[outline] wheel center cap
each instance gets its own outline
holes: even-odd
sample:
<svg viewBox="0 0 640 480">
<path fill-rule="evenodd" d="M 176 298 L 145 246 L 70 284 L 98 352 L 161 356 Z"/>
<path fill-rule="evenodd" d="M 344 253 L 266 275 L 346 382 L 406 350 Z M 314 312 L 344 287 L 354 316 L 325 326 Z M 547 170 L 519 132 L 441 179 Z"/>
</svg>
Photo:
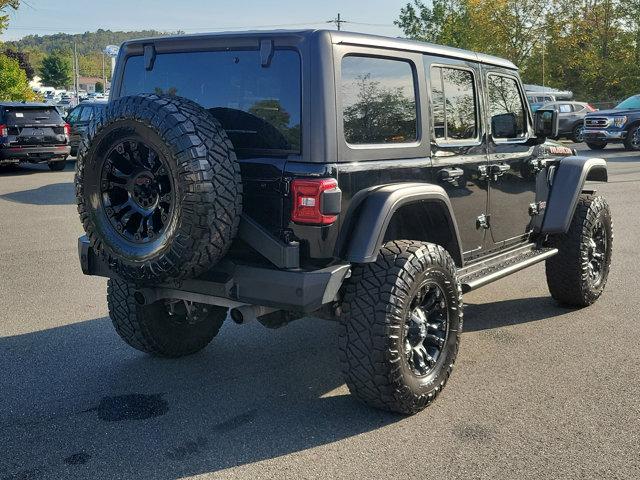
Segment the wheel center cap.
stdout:
<svg viewBox="0 0 640 480">
<path fill-rule="evenodd" d="M 158 199 L 158 186 L 152 173 L 145 171 L 137 175 L 132 182 L 132 191 L 131 193 L 132 197 L 137 204 L 144 209 L 152 208 L 156 203 Z"/>
</svg>

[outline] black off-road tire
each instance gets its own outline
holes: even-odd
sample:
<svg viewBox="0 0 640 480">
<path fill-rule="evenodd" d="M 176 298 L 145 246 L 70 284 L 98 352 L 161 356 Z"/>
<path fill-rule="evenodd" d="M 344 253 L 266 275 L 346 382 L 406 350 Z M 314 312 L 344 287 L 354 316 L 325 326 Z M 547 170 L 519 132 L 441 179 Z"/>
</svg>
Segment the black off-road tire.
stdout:
<svg viewBox="0 0 640 480">
<path fill-rule="evenodd" d="M 48 163 L 48 166 L 51 171 L 61 171 L 65 169 L 66 165 L 66 158 L 65 160 L 61 160 L 53 161 Z"/>
<path fill-rule="evenodd" d="M 453 260 L 446 250 L 437 245 L 415 241 L 400 240 L 387 243 L 381 250 L 375 263 L 356 265 L 345 289 L 340 346 L 340 355 L 343 373 L 348 387 L 352 394 L 367 405 L 385 410 L 408 414 L 415 414 L 431 404 L 443 389 L 451 373 L 458 350 L 463 320 L 462 292 Z M 441 287 L 448 305 L 449 329 L 441 355 L 432 372 L 422 377 L 413 372 L 406 358 L 404 347 L 408 328 L 406 323 L 414 293 L 424 281 L 433 280 Z"/>
<path fill-rule="evenodd" d="M 625 149 L 629 151 L 640 151 L 640 124 L 636 124 L 631 127 L 628 132 L 624 142 Z"/>
<path fill-rule="evenodd" d="M 170 315 L 166 302 L 161 301 L 148 305 L 140 305 L 134 298 L 134 287 L 122 280 L 109 279 L 107 295 L 109 314 L 118 335 L 131 347 L 146 353 L 162 357 L 175 358 L 193 354 L 205 348 L 218 333 L 227 315 L 227 308 L 205 305 L 193 304 L 193 308 L 199 308 L 199 316 L 196 322 L 190 320 L 184 315 L 176 314 Z"/>
<path fill-rule="evenodd" d="M 602 150 L 606 148 L 607 144 L 607 142 L 591 142 L 587 141 L 586 143 L 588 147 L 592 150 Z"/>
<path fill-rule="evenodd" d="M 583 194 L 579 198 L 568 233 L 551 236 L 548 245 L 559 249 L 558 254 L 546 260 L 546 275 L 548 287 L 552 297 L 562 305 L 572 307 L 585 307 L 594 303 L 601 295 L 605 288 L 609 273 L 612 254 L 613 235 L 612 220 L 609 205 L 603 197 Z M 604 254 L 602 273 L 599 283 L 594 282 L 589 276 L 589 255 L 590 241 L 599 222 L 602 226 L 607 247 Z"/>
<path fill-rule="evenodd" d="M 120 277 L 138 283 L 153 283 L 196 276 L 217 263 L 226 253 L 238 229 L 242 206 L 242 187 L 239 167 L 232 144 L 222 126 L 207 110 L 187 99 L 174 96 L 139 95 L 121 98 L 109 103 L 106 109 L 90 128 L 87 136 L 81 140 L 76 168 L 76 195 L 81 221 L 93 248 Z M 122 225 L 114 225 L 114 209 L 103 201 L 104 176 L 113 168 L 106 157 L 124 141 L 149 146 L 155 151 L 162 166 L 161 172 L 171 181 L 171 206 L 168 212 L 163 212 L 164 230 L 159 229 L 145 243 L 130 241 L 122 235 Z"/>
</svg>

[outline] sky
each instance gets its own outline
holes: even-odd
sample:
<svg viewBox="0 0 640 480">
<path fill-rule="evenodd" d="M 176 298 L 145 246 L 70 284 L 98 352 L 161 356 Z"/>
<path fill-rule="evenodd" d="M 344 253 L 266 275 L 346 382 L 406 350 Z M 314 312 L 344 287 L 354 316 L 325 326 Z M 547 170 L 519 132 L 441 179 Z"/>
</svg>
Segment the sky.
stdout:
<svg viewBox="0 0 640 480">
<path fill-rule="evenodd" d="M 56 33 L 82 33 L 100 28 L 114 30 L 131 30 L 154 29 L 164 31 L 182 30 L 188 33 L 227 30 L 289 28 L 336 28 L 325 22 L 340 14 L 343 19 L 352 22 L 343 25 L 343 30 L 362 32 L 391 36 L 401 36 L 401 31 L 392 23 L 398 16 L 400 9 L 410 0 L 310 0 L 224 0 L 59 0 L 21 0 L 20 9 L 14 13 L 10 12 L 10 27 L 0 36 L 0 40 L 14 40 L 30 34 L 44 35 Z"/>
</svg>

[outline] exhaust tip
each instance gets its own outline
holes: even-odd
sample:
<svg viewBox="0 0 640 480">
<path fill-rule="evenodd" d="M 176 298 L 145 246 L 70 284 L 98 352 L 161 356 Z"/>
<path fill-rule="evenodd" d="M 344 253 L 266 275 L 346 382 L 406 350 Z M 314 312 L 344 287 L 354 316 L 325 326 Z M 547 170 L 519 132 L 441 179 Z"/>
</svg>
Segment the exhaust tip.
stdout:
<svg viewBox="0 0 640 480">
<path fill-rule="evenodd" d="M 233 321 L 237 324 L 243 324 L 244 322 L 244 316 L 241 311 L 237 308 L 234 308 L 230 310 L 230 315 Z"/>
</svg>

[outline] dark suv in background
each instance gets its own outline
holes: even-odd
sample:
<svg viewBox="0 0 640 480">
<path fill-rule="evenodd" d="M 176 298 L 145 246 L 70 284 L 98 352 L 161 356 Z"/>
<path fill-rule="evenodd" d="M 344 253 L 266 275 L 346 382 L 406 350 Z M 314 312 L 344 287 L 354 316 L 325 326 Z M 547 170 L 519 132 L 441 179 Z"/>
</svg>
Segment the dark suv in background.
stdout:
<svg viewBox="0 0 640 480">
<path fill-rule="evenodd" d="M 48 163 L 50 170 L 63 170 L 70 151 L 69 142 L 69 125 L 64 121 L 55 107 L 50 105 L 35 103 L 0 103 L 0 165 L 15 164 L 20 162 L 39 163 Z"/>
<path fill-rule="evenodd" d="M 83 135 L 86 135 L 87 130 L 90 123 L 93 119 L 103 111 L 107 104 L 107 101 L 94 100 L 83 102 L 68 112 L 66 119 L 70 126 L 70 140 L 71 156 L 77 155 L 78 146 Z"/>
<path fill-rule="evenodd" d="M 594 112 L 587 115 L 584 122 L 584 138 L 588 146 L 594 150 L 600 150 L 605 148 L 608 143 L 623 143 L 625 148 L 630 151 L 640 151 L 640 95 L 635 95 L 623 101 L 613 109 Z"/>
</svg>

